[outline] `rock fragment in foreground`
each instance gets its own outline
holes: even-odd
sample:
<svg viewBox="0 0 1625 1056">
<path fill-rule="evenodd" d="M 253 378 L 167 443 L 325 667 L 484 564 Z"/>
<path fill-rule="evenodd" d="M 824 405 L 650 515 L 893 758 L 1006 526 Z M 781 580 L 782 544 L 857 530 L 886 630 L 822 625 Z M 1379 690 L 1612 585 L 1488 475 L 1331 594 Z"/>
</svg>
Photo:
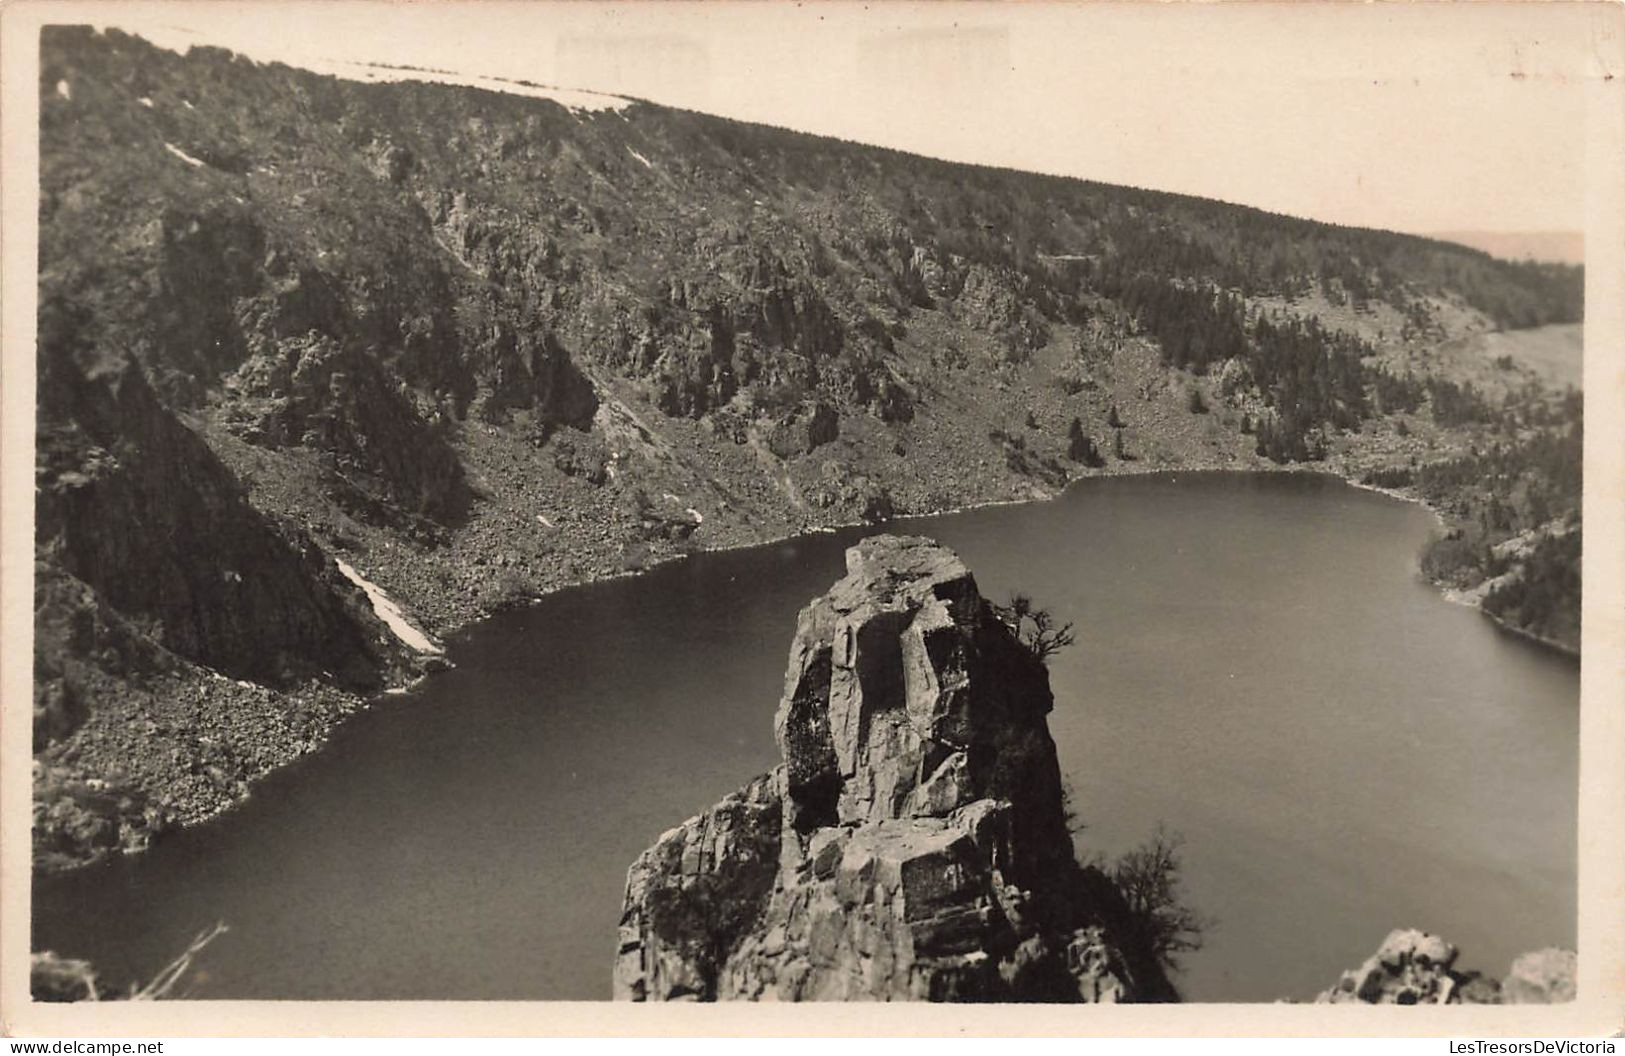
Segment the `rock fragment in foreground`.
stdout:
<svg viewBox="0 0 1625 1056">
<path fill-rule="evenodd" d="M 33 1000 L 44 1002 L 70 1002 L 84 1000 L 99 1000 L 101 995 L 95 971 L 88 961 L 61 957 L 51 951 L 32 952 L 30 966 L 30 991 Z"/>
<path fill-rule="evenodd" d="M 1053 702 L 1046 669 L 996 616 L 960 559 L 929 539 L 880 536 L 847 551 L 847 575 L 801 612 L 775 726 L 782 765 L 663 836 L 629 870 L 613 983 L 617 999 L 888 999 L 1094 1001 L 1172 1000 L 1176 996 L 1156 961 L 1133 935 L 1121 897 L 1102 873 L 1076 863 L 1065 818 L 1059 769 L 1046 718 Z"/>
<path fill-rule="evenodd" d="M 1541 1004 L 1567 1002 L 1575 997 L 1576 958 L 1574 952 L 1552 948 L 1526 953 L 1515 959 L 1505 980 L 1499 983 L 1476 972 L 1456 969 L 1457 948 L 1442 938 L 1414 929 L 1397 929 L 1390 933 L 1376 953 L 1355 970 L 1344 972 L 1338 985 L 1316 997 L 1319 1003 L 1418 1004 Z"/>
</svg>

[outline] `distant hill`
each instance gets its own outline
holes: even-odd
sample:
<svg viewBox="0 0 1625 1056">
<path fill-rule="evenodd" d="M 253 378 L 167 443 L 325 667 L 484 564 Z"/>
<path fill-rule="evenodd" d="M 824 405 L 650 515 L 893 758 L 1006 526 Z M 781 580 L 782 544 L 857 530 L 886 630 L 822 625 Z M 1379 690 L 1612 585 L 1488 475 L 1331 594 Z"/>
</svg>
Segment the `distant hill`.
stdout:
<svg viewBox="0 0 1625 1056">
<path fill-rule="evenodd" d="M 1583 232 L 1575 231 L 1498 232 L 1491 231 L 1454 231 L 1432 233 L 1429 237 L 1478 249 L 1504 260 L 1524 260 L 1579 265 L 1584 263 L 1585 249 Z"/>
</svg>

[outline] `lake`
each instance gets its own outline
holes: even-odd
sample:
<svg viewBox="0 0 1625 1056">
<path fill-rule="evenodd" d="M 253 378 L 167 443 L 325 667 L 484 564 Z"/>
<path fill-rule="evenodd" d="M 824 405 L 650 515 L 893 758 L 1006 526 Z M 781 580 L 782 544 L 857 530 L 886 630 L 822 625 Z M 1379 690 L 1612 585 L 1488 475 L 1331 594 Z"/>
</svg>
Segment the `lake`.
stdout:
<svg viewBox="0 0 1625 1056">
<path fill-rule="evenodd" d="M 1307 999 L 1372 953 L 1394 926 L 1434 930 L 1463 947 L 1462 964 L 1499 977 L 1519 951 L 1575 943 L 1579 667 L 1445 600 L 1416 574 L 1416 557 L 1435 522 L 1428 511 L 1318 475 L 1174 474 L 1080 481 L 1056 501 L 897 521 L 884 530 L 931 535 L 959 552 L 993 600 L 1020 590 L 1077 627 L 1077 644 L 1052 659 L 1053 731 L 1080 830 L 1079 853 L 1117 855 L 1163 826 L 1183 834 L 1186 900 L 1217 921 L 1176 980 L 1190 1001 Z M 34 947 L 92 960 L 107 981 L 149 976 L 216 919 L 231 926 L 199 959 L 189 994 L 201 998 L 607 999 L 625 869 L 658 835 L 777 762 L 771 727 L 797 611 L 843 573 L 843 549 L 872 529 L 853 529 L 745 550 L 702 555 L 632 578 L 570 589 L 470 628 L 448 643 L 456 668 L 353 718 L 320 751 L 264 779 L 243 806 L 200 827 L 169 834 L 149 852 L 36 884 Z"/>
</svg>

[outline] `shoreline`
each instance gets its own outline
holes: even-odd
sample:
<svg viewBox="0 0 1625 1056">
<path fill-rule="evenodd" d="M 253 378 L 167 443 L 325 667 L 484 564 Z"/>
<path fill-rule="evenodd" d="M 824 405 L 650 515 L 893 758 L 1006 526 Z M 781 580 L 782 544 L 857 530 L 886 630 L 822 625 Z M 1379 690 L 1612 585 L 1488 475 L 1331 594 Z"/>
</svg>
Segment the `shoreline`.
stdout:
<svg viewBox="0 0 1625 1056">
<path fill-rule="evenodd" d="M 1581 658 L 1580 650 L 1565 643 L 1510 624 L 1498 616 L 1482 608 L 1483 595 L 1475 590 L 1466 590 L 1459 588 L 1439 587 L 1440 595 L 1449 603 L 1475 610 L 1494 624 L 1499 631 L 1515 636 L 1559 654 L 1578 663 Z"/>
<path fill-rule="evenodd" d="M 722 553 L 776 545 L 817 534 L 831 534 L 848 529 L 884 526 L 890 522 L 941 517 L 991 508 L 1053 501 L 1081 482 L 1103 479 L 1185 474 L 1291 474 L 1334 478 L 1347 485 L 1427 509 L 1440 529 L 1450 526 L 1442 513 L 1420 496 L 1351 479 L 1344 469 L 1328 463 L 1281 465 L 1262 459 L 1263 465 L 1129 466 L 1075 476 L 1057 490 L 1035 484 L 1035 493 L 1026 497 L 986 499 L 931 511 L 911 511 L 879 521 L 856 520 L 826 525 L 804 525 L 799 529 L 762 538 L 702 547 L 692 551 L 662 556 L 636 569 L 623 569 L 601 575 L 589 575 L 486 610 L 436 635 L 442 644 L 501 612 L 529 607 L 562 592 L 630 578 L 703 554 Z M 258 772 L 242 775 L 245 791 L 225 798 L 205 812 L 170 824 L 136 846 L 114 848 L 92 858 L 67 862 L 34 862 L 34 875 L 61 876 L 106 860 L 116 851 L 125 857 L 140 854 L 170 831 L 192 828 L 225 817 L 252 797 L 260 779 L 325 748 L 334 733 L 357 713 L 403 699 L 433 675 L 456 666 L 448 651 L 435 656 L 437 668 L 395 681 L 366 696 L 346 694 L 354 704 L 323 727 L 304 749 Z M 1473 608 L 1499 629 L 1578 662 L 1579 651 L 1513 626 L 1482 609 L 1481 600 L 1427 579 L 1418 566 L 1413 571 L 1449 602 Z"/>
<path fill-rule="evenodd" d="M 687 552 L 661 556 L 636 569 L 625 569 L 602 575 L 592 575 L 573 582 L 562 583 L 486 611 L 443 632 L 449 638 L 498 613 L 523 608 L 567 590 L 634 577 L 657 568 L 704 554 L 725 553 L 780 544 L 806 536 L 834 533 L 853 528 L 873 527 L 897 521 L 941 517 L 987 509 L 1055 501 L 1071 488 L 1087 481 L 1126 477 L 1143 477 L 1189 473 L 1279 474 L 1330 477 L 1356 489 L 1380 494 L 1395 500 L 1418 506 L 1432 515 L 1438 528 L 1450 527 L 1443 514 L 1422 497 L 1397 489 L 1362 483 L 1327 463 L 1279 465 L 1265 460 L 1263 465 L 1239 466 L 1222 465 L 1133 467 L 1071 477 L 1060 489 L 1043 489 L 1044 493 L 1022 498 L 1000 498 L 971 502 L 941 509 L 900 513 L 881 521 L 854 520 L 822 525 L 805 525 L 797 530 L 761 538 L 718 545 L 709 545 Z M 1428 579 L 1429 584 L 1442 594 L 1449 589 Z M 1461 600 L 1457 603 L 1479 608 L 1476 602 Z M 429 676 L 418 676 L 414 684 Z"/>
</svg>

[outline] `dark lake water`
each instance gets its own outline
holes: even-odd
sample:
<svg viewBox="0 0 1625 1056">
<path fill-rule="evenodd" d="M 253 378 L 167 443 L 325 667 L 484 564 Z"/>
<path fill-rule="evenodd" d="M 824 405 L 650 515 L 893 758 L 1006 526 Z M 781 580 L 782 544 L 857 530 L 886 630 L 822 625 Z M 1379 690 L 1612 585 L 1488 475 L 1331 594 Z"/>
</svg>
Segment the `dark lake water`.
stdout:
<svg viewBox="0 0 1625 1056">
<path fill-rule="evenodd" d="M 1078 626 L 1078 643 L 1051 662 L 1057 704 L 1051 723 L 1088 852 L 1121 853 L 1163 824 L 1184 834 L 1188 901 L 1219 920 L 1179 980 L 1189 1000 L 1308 998 L 1369 955 L 1393 926 L 1441 932 L 1464 949 L 1463 963 L 1500 976 L 1518 951 L 1575 942 L 1578 666 L 1498 630 L 1474 611 L 1447 603 L 1414 572 L 1433 518 L 1423 509 L 1310 475 L 1200 474 L 1085 481 L 1056 501 L 899 522 L 889 529 L 931 535 L 959 551 L 993 599 L 1020 590 Z M 797 610 L 843 573 L 842 550 L 865 532 L 852 530 L 744 551 L 704 555 L 640 577 L 568 590 L 470 629 L 450 644 L 458 668 L 352 719 L 323 750 L 266 779 L 239 810 L 161 841 L 151 852 L 56 879 L 36 888 L 34 946 L 93 960 L 110 981 L 150 975 L 212 921 L 232 928 L 201 956 L 192 995 L 205 998 L 606 999 L 625 867 L 657 836 L 776 762 L 771 725 Z"/>
</svg>

